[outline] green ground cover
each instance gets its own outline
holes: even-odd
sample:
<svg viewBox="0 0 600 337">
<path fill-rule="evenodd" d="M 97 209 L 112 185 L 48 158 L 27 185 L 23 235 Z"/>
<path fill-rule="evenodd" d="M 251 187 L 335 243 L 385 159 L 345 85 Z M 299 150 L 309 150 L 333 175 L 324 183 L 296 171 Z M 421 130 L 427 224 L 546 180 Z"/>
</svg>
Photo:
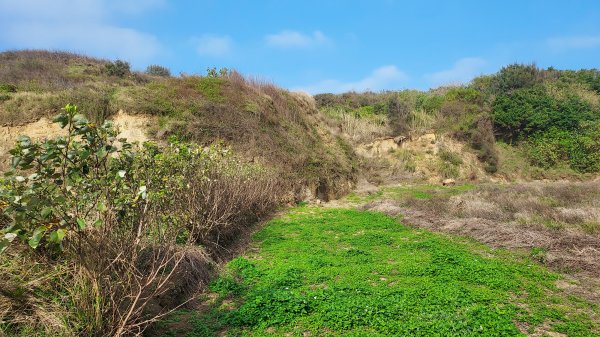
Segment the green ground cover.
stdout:
<svg viewBox="0 0 600 337">
<path fill-rule="evenodd" d="M 253 237 L 254 242 L 248 253 L 231 261 L 218 279 L 212 283 L 206 301 L 212 304 L 203 312 L 180 311 L 161 323 L 166 335 L 181 336 L 471 336 L 523 336 L 517 325 L 531 333 L 542 328 L 575 336 L 598 336 L 598 327 L 586 313 L 599 309 L 591 304 L 564 294 L 553 284 L 561 277 L 537 265 L 526 257 L 502 250 L 493 250 L 469 240 L 445 236 L 406 227 L 384 214 L 345 209 L 331 209 L 302 206 L 294 209 L 269 223 Z"/>
</svg>

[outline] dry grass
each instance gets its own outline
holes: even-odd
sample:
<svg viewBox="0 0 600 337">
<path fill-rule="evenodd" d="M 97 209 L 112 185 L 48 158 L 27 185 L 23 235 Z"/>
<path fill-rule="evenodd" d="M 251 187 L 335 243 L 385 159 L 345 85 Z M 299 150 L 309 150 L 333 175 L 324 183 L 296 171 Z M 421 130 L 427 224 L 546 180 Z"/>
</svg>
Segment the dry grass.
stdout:
<svg viewBox="0 0 600 337">
<path fill-rule="evenodd" d="M 4 333 L 16 336 L 69 336 L 75 327 L 76 314 L 65 305 L 73 300 L 67 290 L 74 287 L 72 267 L 66 263 L 49 259 L 31 252 L 25 246 L 18 249 L 6 252 L 0 256 L 0 269 L 4 272 L 0 273 L 0 336 Z M 18 327 L 27 327 L 19 330 Z"/>
<path fill-rule="evenodd" d="M 0 83 L 15 85 L 18 92 L 25 91 L 36 92 L 59 91 L 78 87 L 90 82 L 109 82 L 109 78 L 103 72 L 103 67 L 109 61 L 68 52 L 40 50 L 24 50 L 22 51 L 8 51 L 0 53 Z M 124 83 L 132 79 L 119 80 Z"/>
<path fill-rule="evenodd" d="M 321 109 L 321 118 L 328 126 L 332 131 L 343 135 L 353 143 L 357 144 L 370 142 L 378 138 L 386 136 L 392 133 L 388 125 L 387 118 L 383 115 L 373 115 L 368 118 L 360 117 L 341 108 Z"/>
<path fill-rule="evenodd" d="M 290 93 L 267 82 L 254 79 L 247 79 L 232 71 L 227 77 L 214 79 L 198 76 L 192 76 L 159 80 L 140 86 L 126 88 L 115 96 L 115 105 L 127 111 L 146 112 L 161 116 L 164 124 L 155 130 L 157 138 L 165 138 L 171 135 L 206 145 L 219 141 L 232 145 L 234 149 L 252 161 L 257 161 L 278 169 L 293 187 L 307 186 L 314 191 L 324 184 L 331 197 L 341 195 L 349 189 L 347 181 L 354 179 L 353 154 L 344 143 L 319 127 L 314 103 L 309 97 Z M 208 80 L 211 90 L 199 90 Z"/>
<path fill-rule="evenodd" d="M 453 197 L 450 201 L 450 210 L 455 215 L 463 217 L 473 217 L 493 220 L 512 221 L 528 225 L 536 225 L 556 229 L 567 228 L 594 234 L 600 233 L 600 180 L 591 182 L 566 182 L 544 183 L 538 182 L 505 186 L 491 186 L 480 188 L 464 195 Z"/>
<path fill-rule="evenodd" d="M 142 113 L 160 116 L 160 124 L 153 128 L 153 136 L 160 140 L 173 135 L 205 145 L 224 141 L 249 160 L 257 161 L 278 169 L 290 184 L 290 190 L 309 188 L 313 194 L 320 188 L 328 191 L 328 197 L 335 197 L 347 192 L 350 187 L 347 182 L 355 179 L 356 173 L 355 156 L 346 144 L 321 127 L 314 101 L 311 97 L 281 89 L 269 81 L 258 78 L 246 78 L 235 71 L 215 77 L 193 75 L 165 78 L 133 73 L 124 78 L 110 77 L 104 71 L 106 61 L 69 53 L 44 51 L 0 52 L 0 84 L 6 83 L 16 86 L 17 92 L 4 93 L 0 102 L 0 124 L 20 125 L 54 115 L 67 103 L 78 105 L 81 111 L 96 122 L 109 117 L 121 109 L 128 113 Z"/>
<path fill-rule="evenodd" d="M 469 237 L 490 246 L 520 251 L 551 268 L 568 274 L 575 282 L 566 290 L 600 305 L 597 290 L 600 284 L 600 180 L 584 182 L 539 182 L 504 185 L 482 185 L 473 190 L 461 194 L 449 193 L 444 189 L 428 189 L 427 196 L 417 193 L 400 198 L 376 200 L 361 206 L 365 209 L 381 211 L 394 216 L 401 215 L 403 223 L 413 226 L 440 232 Z"/>
</svg>

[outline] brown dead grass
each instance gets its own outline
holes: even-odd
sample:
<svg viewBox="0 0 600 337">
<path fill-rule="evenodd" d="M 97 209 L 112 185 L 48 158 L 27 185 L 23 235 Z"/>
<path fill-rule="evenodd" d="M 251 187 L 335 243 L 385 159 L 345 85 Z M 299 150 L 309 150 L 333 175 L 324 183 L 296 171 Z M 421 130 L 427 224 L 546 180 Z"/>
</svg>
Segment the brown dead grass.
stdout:
<svg viewBox="0 0 600 337">
<path fill-rule="evenodd" d="M 403 223 L 413 226 L 472 238 L 491 247 L 511 249 L 531 254 L 532 258 L 555 270 L 566 273 L 574 278 L 575 285 L 567 290 L 600 305 L 600 231 L 600 222 L 598 217 L 600 204 L 600 180 L 585 182 L 539 182 L 505 185 L 483 185 L 473 190 L 460 195 L 451 196 L 440 194 L 434 195 L 431 199 L 381 200 L 373 201 L 361 207 L 365 209 L 383 212 L 394 216 L 403 215 Z"/>
</svg>

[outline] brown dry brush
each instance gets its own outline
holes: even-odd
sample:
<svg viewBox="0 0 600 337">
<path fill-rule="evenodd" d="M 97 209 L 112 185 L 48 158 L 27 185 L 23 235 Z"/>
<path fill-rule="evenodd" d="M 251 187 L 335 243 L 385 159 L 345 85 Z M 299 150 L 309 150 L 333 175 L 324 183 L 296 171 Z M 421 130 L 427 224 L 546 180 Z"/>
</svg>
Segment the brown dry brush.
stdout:
<svg viewBox="0 0 600 337">
<path fill-rule="evenodd" d="M 88 217 L 102 219 L 102 226 L 88 229 L 84 234 L 71 236 L 66 242 L 63 256 L 57 261 L 40 252 L 26 252 L 28 258 L 23 258 L 24 266 L 39 266 L 37 273 L 22 275 L 23 270 L 13 265 L 5 266 L 12 274 L 3 274 L 0 295 L 0 326 L 13 333 L 24 335 L 36 331 L 51 335 L 120 336 L 139 335 L 153 322 L 186 303 L 199 288 L 206 284 L 213 273 L 214 260 L 226 255 L 227 250 L 247 229 L 275 208 L 282 193 L 282 185 L 276 175 L 258 166 L 245 163 L 228 154 L 226 149 L 209 150 L 192 161 L 166 161 L 162 165 L 147 163 L 139 167 L 149 191 L 158 184 L 168 193 L 139 202 L 125 219 L 119 217 L 118 210 L 109 208 L 105 211 Z M 41 278 L 62 282 L 48 287 L 35 280 Z M 2 262 L 11 261 L 4 256 Z M 200 153 L 205 150 L 195 148 Z"/>
</svg>

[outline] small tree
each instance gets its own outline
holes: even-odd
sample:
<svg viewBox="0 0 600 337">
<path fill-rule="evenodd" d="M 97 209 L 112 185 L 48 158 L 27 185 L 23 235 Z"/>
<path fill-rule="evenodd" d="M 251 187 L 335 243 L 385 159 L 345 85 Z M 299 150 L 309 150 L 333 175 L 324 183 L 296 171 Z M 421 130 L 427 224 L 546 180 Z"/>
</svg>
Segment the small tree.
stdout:
<svg viewBox="0 0 600 337">
<path fill-rule="evenodd" d="M 130 68 L 130 64 L 128 62 L 120 60 L 117 60 L 113 62 L 109 62 L 105 64 L 105 69 L 106 73 L 110 76 L 114 76 L 122 78 L 130 74 L 131 72 Z"/>
<path fill-rule="evenodd" d="M 170 77 L 171 75 L 170 71 L 168 68 L 158 65 L 149 65 L 146 70 L 146 74 L 155 76 L 166 77 Z"/>
<path fill-rule="evenodd" d="M 90 122 L 71 105 L 67 105 L 62 113 L 53 119 L 66 131 L 64 136 L 36 143 L 26 136 L 19 137 L 15 148 L 10 151 L 12 155 L 12 169 L 6 173 L 0 185 L 0 201 L 6 221 L 0 233 L 0 253 L 18 240 L 43 253 L 54 256 L 64 252 L 63 257 L 71 259 L 81 286 L 88 290 L 75 299 L 77 307 L 86 322 L 81 335 L 103 335 L 120 336 L 139 332 L 158 316 L 145 314 L 145 309 L 152 300 L 169 290 L 171 276 L 180 271 L 178 267 L 184 257 L 184 252 L 175 247 L 175 242 L 181 235 L 178 219 L 165 218 L 164 201 L 172 199 L 173 184 L 182 187 L 182 180 L 169 180 L 171 186 L 165 182 L 164 167 L 155 163 L 160 154 L 157 148 L 147 145 L 144 151 L 132 152 L 132 145 L 124 139 L 116 139 L 118 132 L 108 120 L 100 126 Z"/>
</svg>

